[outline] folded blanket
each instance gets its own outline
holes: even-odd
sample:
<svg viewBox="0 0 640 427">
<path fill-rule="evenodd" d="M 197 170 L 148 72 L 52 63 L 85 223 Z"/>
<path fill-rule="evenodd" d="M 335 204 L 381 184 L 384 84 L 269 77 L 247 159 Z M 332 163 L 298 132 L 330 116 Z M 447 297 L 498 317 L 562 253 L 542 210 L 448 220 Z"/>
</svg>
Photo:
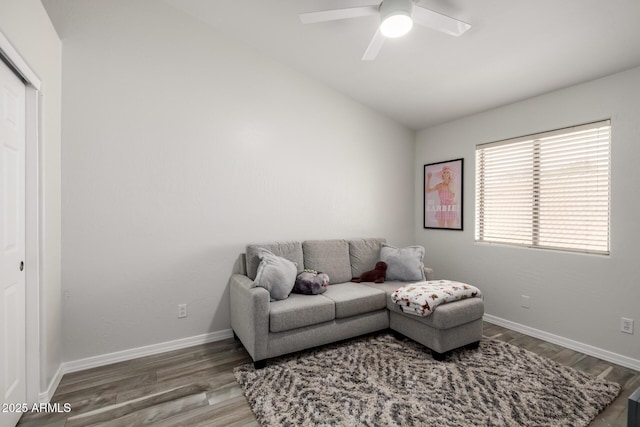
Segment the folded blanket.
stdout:
<svg viewBox="0 0 640 427">
<path fill-rule="evenodd" d="M 442 304 L 468 298 L 481 296 L 480 290 L 474 286 L 458 282 L 446 280 L 439 280 L 435 281 L 429 281 L 419 282 L 403 286 L 395 290 L 391 296 L 393 301 L 398 304 L 404 313 L 422 316 L 428 316 L 434 311 L 436 307 Z"/>
</svg>

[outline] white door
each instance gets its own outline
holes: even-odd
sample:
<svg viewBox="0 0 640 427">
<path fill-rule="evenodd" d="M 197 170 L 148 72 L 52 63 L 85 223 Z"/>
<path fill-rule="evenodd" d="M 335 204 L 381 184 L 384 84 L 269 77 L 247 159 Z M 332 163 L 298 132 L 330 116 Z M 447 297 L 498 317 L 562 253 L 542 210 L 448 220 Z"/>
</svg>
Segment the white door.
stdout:
<svg viewBox="0 0 640 427">
<path fill-rule="evenodd" d="M 0 60 L 0 388 L 2 409 L 0 407 L 0 427 L 14 427 L 20 417 L 19 406 L 26 403 L 26 380 L 25 363 L 26 359 L 25 304 L 25 275 L 24 271 L 25 247 L 25 105 L 26 88 L 22 81 L 15 76 L 4 63 Z"/>
</svg>

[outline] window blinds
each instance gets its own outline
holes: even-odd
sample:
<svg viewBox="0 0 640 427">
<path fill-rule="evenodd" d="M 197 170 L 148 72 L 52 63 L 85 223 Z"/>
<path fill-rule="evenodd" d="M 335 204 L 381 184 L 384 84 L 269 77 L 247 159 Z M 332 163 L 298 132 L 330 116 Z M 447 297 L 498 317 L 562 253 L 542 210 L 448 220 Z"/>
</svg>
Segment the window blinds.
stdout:
<svg viewBox="0 0 640 427">
<path fill-rule="evenodd" d="M 480 242 L 513 244 L 539 248 L 557 249 L 604 254 L 609 254 L 610 190 L 610 121 L 599 122 L 476 146 L 476 241 Z"/>
</svg>

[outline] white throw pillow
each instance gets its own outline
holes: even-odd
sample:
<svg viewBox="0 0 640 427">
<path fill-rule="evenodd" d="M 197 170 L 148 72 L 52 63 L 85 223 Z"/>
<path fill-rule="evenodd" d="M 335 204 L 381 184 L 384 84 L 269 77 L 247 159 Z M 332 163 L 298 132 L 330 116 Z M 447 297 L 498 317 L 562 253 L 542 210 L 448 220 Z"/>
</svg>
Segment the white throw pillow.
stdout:
<svg viewBox="0 0 640 427">
<path fill-rule="evenodd" d="M 282 300 L 288 298 L 295 283 L 297 272 L 297 268 L 296 264 L 289 260 L 275 255 L 266 249 L 262 249 L 258 251 L 258 257 L 261 259 L 257 272 L 255 281 L 253 283 L 253 287 L 263 287 L 269 291 L 271 300 Z"/>
<path fill-rule="evenodd" d="M 384 243 L 381 245 L 380 260 L 386 262 L 387 266 L 385 281 L 425 281 L 423 258 L 424 260 L 425 249 L 421 246 L 411 246 L 403 248 L 398 248 Z"/>
</svg>

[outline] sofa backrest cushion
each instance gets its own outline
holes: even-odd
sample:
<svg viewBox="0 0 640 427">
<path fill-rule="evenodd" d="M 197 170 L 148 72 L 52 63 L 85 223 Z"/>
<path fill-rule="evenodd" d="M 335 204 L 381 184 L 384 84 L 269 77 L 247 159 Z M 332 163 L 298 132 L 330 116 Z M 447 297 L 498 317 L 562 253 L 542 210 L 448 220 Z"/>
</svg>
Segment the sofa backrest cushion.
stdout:
<svg viewBox="0 0 640 427">
<path fill-rule="evenodd" d="M 325 273 L 329 276 L 330 284 L 349 282 L 352 279 L 349 252 L 349 243 L 345 240 L 313 240 L 303 242 L 302 246 L 304 257 L 304 268 L 314 270 L 320 272 Z"/>
<path fill-rule="evenodd" d="M 260 260 L 258 253 L 262 247 L 277 256 L 285 258 L 296 264 L 298 274 L 304 270 L 304 264 L 302 246 L 301 242 L 291 241 L 289 242 L 275 242 L 263 244 L 251 244 L 246 246 L 246 267 L 247 275 L 251 280 L 255 280 Z"/>
<path fill-rule="evenodd" d="M 365 272 L 373 270 L 377 262 L 380 261 L 380 251 L 382 243 L 386 243 L 386 239 L 382 238 L 368 238 L 366 239 L 357 239 L 349 240 L 349 251 L 352 277 L 360 277 Z"/>
</svg>

